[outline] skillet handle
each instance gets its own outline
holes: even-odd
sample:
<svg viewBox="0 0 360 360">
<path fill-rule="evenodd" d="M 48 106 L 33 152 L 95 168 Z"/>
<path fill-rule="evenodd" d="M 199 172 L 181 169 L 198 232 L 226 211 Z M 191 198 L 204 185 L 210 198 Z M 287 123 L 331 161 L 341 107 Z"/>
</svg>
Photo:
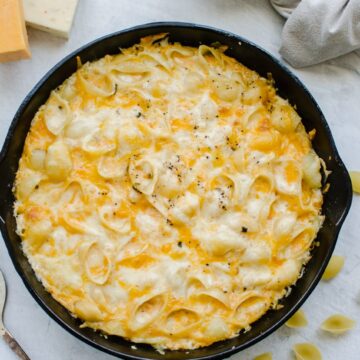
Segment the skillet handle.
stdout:
<svg viewBox="0 0 360 360">
<path fill-rule="evenodd" d="M 8 153 L 6 144 L 5 143 L 0 153 L 0 222 L 1 222 L 0 226 L 4 224 L 5 224 L 5 215 L 7 207 L 7 200 L 9 196 L 9 189 L 11 192 L 11 187 L 8 183 L 8 177 L 10 169 L 8 167 L 7 155 Z"/>
</svg>

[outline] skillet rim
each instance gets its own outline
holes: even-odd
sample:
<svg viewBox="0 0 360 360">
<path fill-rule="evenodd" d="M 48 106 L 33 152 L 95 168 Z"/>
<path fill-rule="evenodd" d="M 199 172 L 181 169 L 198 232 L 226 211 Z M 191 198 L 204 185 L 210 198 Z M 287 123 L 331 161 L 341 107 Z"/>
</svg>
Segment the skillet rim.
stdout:
<svg viewBox="0 0 360 360">
<path fill-rule="evenodd" d="M 324 130 L 336 161 L 336 166 L 341 172 L 346 202 L 341 214 L 337 220 L 332 235 L 332 241 L 324 261 L 317 268 L 316 273 L 307 289 L 303 290 L 292 308 L 279 320 L 269 327 L 263 332 L 243 344 L 223 350 L 217 353 L 198 357 L 186 357 L 186 359 L 207 360 L 224 359 L 251 346 L 267 337 L 281 326 L 300 308 L 316 287 L 331 257 L 337 242 L 339 233 L 350 208 L 352 200 L 351 180 L 348 172 L 339 154 L 328 124 L 319 106 L 312 95 L 300 80 L 283 63 L 261 47 L 237 34 L 210 26 L 186 22 L 162 21 L 148 23 L 131 27 L 102 36 L 82 46 L 63 58 L 50 69 L 36 84 L 25 97 L 14 116 L 5 139 L 0 155 L 0 172 L 4 162 L 8 155 L 8 151 L 16 128 L 26 107 L 37 94 L 39 90 L 48 80 L 53 73 L 61 68 L 65 63 L 78 55 L 83 51 L 89 49 L 105 40 L 125 34 L 153 28 L 174 28 L 186 28 L 215 33 L 225 38 L 232 38 L 241 43 L 245 43 L 264 55 L 271 61 L 284 73 L 294 81 L 309 98 L 319 116 L 321 125 Z M 75 330 L 65 321 L 58 316 L 35 291 L 27 280 L 16 257 L 11 248 L 10 241 L 4 221 L 0 214 L 0 229 L 10 257 L 15 268 L 27 289 L 35 300 L 51 318 L 72 335 L 97 349 L 117 357 L 132 360 L 147 360 L 152 358 L 122 353 L 104 346 Z"/>
</svg>

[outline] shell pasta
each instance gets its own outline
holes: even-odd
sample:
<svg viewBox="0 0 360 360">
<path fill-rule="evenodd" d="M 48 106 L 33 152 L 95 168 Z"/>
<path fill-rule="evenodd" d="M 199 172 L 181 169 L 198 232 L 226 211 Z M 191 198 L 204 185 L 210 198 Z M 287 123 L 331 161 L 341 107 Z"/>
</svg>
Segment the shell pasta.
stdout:
<svg viewBox="0 0 360 360">
<path fill-rule="evenodd" d="M 356 323 L 355 320 L 352 319 L 344 315 L 340 314 L 334 314 L 323 321 L 321 325 L 321 329 L 330 333 L 335 334 L 341 334 L 346 332 L 350 330 L 355 327 Z"/>
<path fill-rule="evenodd" d="M 330 260 L 326 268 L 322 277 L 322 281 L 323 280 L 327 281 L 332 279 L 338 275 L 343 267 L 345 262 L 345 258 L 343 256 L 337 255 L 333 255 L 330 259 Z"/>
<path fill-rule="evenodd" d="M 293 350 L 295 355 L 296 360 L 322 360 L 322 356 L 320 351 L 316 345 L 309 343 L 298 343 L 293 346 Z"/>
<path fill-rule="evenodd" d="M 83 322 L 82 326 L 152 345 L 159 349 L 192 349 L 235 336 L 276 305 L 298 279 L 302 268 L 309 259 L 313 241 L 323 222 L 320 159 L 312 148 L 310 135 L 306 132 L 299 115 L 288 101 L 277 95 L 272 81 L 261 77 L 224 53 L 226 48 L 202 45 L 198 48 L 169 43 L 165 33 L 141 39 L 140 43 L 111 56 L 83 65 L 54 91 L 34 117 L 19 164 L 14 191 L 16 199 L 14 210 L 23 248 L 37 276 L 55 299 Z"/>
<path fill-rule="evenodd" d="M 308 322 L 304 312 L 302 309 L 299 309 L 285 324 L 286 326 L 290 328 L 299 328 L 307 326 Z"/>
</svg>

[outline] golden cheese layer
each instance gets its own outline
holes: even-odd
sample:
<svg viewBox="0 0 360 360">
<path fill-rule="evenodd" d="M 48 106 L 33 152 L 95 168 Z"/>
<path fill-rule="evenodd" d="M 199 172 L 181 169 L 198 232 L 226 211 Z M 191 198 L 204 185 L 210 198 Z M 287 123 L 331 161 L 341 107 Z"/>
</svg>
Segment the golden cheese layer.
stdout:
<svg viewBox="0 0 360 360">
<path fill-rule="evenodd" d="M 202 45 L 197 48 L 168 43 L 165 34 L 145 38 L 137 45 L 83 66 L 54 91 L 34 117 L 20 161 L 14 190 L 16 196 L 15 213 L 24 251 L 38 277 L 53 297 L 77 317 L 84 321 L 83 325 L 138 342 L 148 343 L 160 349 L 192 349 L 235 336 L 276 304 L 299 277 L 303 265 L 309 258 L 309 250 L 324 218 L 320 215 L 322 203 L 320 160 L 310 145 L 313 133 L 307 134 L 296 111 L 287 101 L 277 95 L 272 83 L 224 54 L 225 49 Z"/>
</svg>

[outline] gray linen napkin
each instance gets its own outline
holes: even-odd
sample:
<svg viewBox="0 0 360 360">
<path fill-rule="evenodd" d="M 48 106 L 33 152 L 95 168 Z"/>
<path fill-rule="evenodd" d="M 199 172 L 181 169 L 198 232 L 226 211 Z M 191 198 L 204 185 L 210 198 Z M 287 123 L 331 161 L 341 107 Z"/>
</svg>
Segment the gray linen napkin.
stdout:
<svg viewBox="0 0 360 360">
<path fill-rule="evenodd" d="M 270 0 L 274 8 L 283 16 L 287 18 L 282 34 L 282 44 L 280 50 L 280 55 L 294 67 L 303 67 L 319 63 L 326 60 L 334 58 L 360 48 L 360 0 Z"/>
</svg>

